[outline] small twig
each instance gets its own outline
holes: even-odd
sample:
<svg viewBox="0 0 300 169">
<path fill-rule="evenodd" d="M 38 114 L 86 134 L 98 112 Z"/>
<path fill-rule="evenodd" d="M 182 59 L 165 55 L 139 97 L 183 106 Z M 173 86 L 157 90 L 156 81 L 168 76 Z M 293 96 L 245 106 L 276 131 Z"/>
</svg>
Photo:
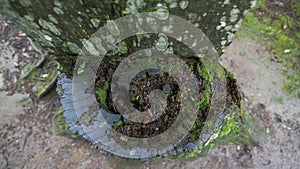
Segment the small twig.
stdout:
<svg viewBox="0 0 300 169">
<path fill-rule="evenodd" d="M 30 38 L 27 39 L 29 40 L 31 47 L 32 45 L 33 49 L 42 55 L 43 55 L 43 52 L 37 48 L 33 42 Z"/>
<path fill-rule="evenodd" d="M 26 79 L 34 70 L 41 67 L 45 62 L 48 58 L 48 52 L 43 52 L 36 47 L 30 38 L 28 38 L 29 41 L 34 50 L 40 54 L 41 56 L 41 58 L 39 62 L 32 68 L 24 74 L 22 75 L 22 79 Z"/>
<path fill-rule="evenodd" d="M 44 82 L 47 80 L 44 78 L 35 77 L 32 79 Z"/>
</svg>

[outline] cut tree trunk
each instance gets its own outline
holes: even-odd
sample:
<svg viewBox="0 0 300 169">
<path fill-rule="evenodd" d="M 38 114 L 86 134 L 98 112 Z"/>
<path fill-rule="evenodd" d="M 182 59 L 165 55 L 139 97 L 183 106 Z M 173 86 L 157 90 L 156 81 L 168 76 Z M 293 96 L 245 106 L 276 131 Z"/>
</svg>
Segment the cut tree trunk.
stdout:
<svg viewBox="0 0 300 169">
<path fill-rule="evenodd" d="M 0 12 L 15 23 L 37 44 L 51 55 L 53 55 L 62 66 L 64 72 L 72 76 L 75 60 L 80 53 L 84 43 L 100 28 L 108 22 L 130 14 L 134 14 L 144 12 L 153 12 L 162 9 L 166 10 L 169 14 L 177 16 L 189 21 L 206 35 L 216 50 L 219 57 L 224 52 L 226 47 L 231 43 L 235 34 L 240 26 L 242 19 L 251 6 L 255 5 L 256 1 L 244 0 L 189 0 L 191 1 L 183 0 L 179 1 L 175 0 L 153 0 L 149 1 L 139 0 L 100 0 L 79 0 L 77 1 L 71 0 L 0 0 Z M 229 100 L 226 104 L 224 112 L 219 112 L 214 119 L 219 118 L 218 124 L 206 124 L 213 126 L 215 132 L 205 136 L 197 133 L 195 137 L 200 138 L 206 138 L 201 141 L 197 141 L 192 144 L 189 138 L 185 145 L 181 148 L 187 150 L 187 153 L 183 153 L 179 156 L 193 157 L 201 155 L 211 149 L 215 143 L 235 143 L 240 141 L 246 143 L 253 143 L 260 139 L 251 137 L 261 134 L 255 122 L 248 116 L 242 108 L 240 94 L 231 75 L 226 73 L 226 79 Z M 61 89 L 58 90 L 66 113 L 67 122 L 73 131 L 78 133 L 90 141 L 96 139 L 86 133 L 77 122 L 80 118 L 73 116 L 74 110 L 72 96 L 72 79 L 63 76 L 59 81 L 59 85 Z M 208 96 L 208 105 L 211 96 L 223 89 L 213 88 L 215 81 L 220 79 L 203 77 L 201 78 L 212 81 L 206 81 L 206 85 L 211 86 L 205 89 L 204 97 Z M 131 53 L 138 48 L 134 45 L 138 40 L 135 38 L 123 41 L 127 47 L 127 53 Z M 107 101 L 109 91 L 105 88 L 102 100 Z M 144 46 L 139 46 L 139 50 L 148 46 L 147 42 Z M 114 114 L 110 118 L 122 118 Z M 256 128 L 250 132 L 251 126 Z M 153 154 L 156 156 L 162 154 Z M 255 130 L 256 134 L 252 135 Z"/>
<path fill-rule="evenodd" d="M 0 0 L 0 12 L 16 23 L 34 42 L 39 44 L 44 49 L 58 58 L 63 60 L 63 57 L 77 55 L 82 47 L 82 42 L 87 39 L 97 30 L 109 20 L 116 19 L 131 13 L 156 11 L 158 4 L 160 4 L 167 7 L 170 14 L 178 16 L 190 21 L 196 26 L 201 29 L 213 44 L 220 55 L 224 52 L 224 48 L 230 44 L 234 35 L 240 26 L 242 19 L 247 11 L 255 1 L 245 0 L 232 0 L 228 1 L 212 0 L 208 1 L 204 0 L 191 0 L 189 1 L 183 0 L 179 2 L 172 0 L 153 0 L 149 1 L 137 0 L 120 1 L 106 0 L 97 1 L 91 0 L 81 0 L 77 1 L 69 0 Z"/>
</svg>

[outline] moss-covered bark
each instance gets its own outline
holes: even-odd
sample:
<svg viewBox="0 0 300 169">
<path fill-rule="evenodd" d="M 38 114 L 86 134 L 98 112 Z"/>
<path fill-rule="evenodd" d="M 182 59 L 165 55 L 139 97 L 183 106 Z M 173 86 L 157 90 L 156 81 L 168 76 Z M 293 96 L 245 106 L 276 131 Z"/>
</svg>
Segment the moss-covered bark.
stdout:
<svg viewBox="0 0 300 169">
<path fill-rule="evenodd" d="M 217 50 L 220 55 L 223 52 L 225 47 L 229 45 L 233 36 L 239 27 L 240 21 L 244 14 L 255 1 L 245 0 L 227 0 L 223 1 L 219 0 L 192 0 L 188 1 L 184 0 L 180 1 L 172 0 L 153 0 L 149 1 L 137 0 L 129 0 L 125 1 L 113 0 L 103 0 L 99 1 L 89 0 L 81 0 L 77 1 L 69 0 L 0 0 L 0 12 L 16 23 L 25 33 L 42 47 L 59 58 L 66 56 L 75 55 L 79 53 L 83 41 L 109 20 L 133 13 L 154 11 L 158 9 L 158 6 L 163 6 L 168 10 L 170 14 L 179 16 L 188 20 L 201 29 L 209 38 Z"/>
</svg>

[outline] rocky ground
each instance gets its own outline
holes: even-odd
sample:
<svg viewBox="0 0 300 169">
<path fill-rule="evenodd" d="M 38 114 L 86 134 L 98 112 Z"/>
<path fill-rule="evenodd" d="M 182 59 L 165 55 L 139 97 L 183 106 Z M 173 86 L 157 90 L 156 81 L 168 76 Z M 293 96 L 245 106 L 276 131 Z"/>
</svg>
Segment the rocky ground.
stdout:
<svg viewBox="0 0 300 169">
<path fill-rule="evenodd" d="M 57 134 L 53 128 L 53 115 L 60 110 L 61 106 L 54 90 L 50 92 L 46 98 L 38 99 L 32 92 L 32 86 L 21 83 L 20 70 L 34 60 L 38 59 L 39 53 L 27 49 L 31 45 L 26 36 L 8 21 L 0 17 L 1 38 L 0 47 L 0 117 L 0 168 L 107 168 L 219 168 L 223 169 L 236 168 L 272 168 L 295 169 L 300 168 L 300 100 L 285 93 L 282 89 L 285 78 L 282 74 L 283 66 L 277 62 L 274 55 L 269 53 L 261 42 L 257 39 L 249 38 L 246 34 L 234 40 L 221 59 L 222 63 L 235 75 L 237 81 L 245 95 L 244 102 L 251 115 L 265 127 L 269 135 L 268 141 L 261 147 L 254 147 L 242 145 L 219 145 L 207 156 L 191 161 L 163 159 L 146 162 L 131 161 L 104 155 L 90 147 L 89 143 L 80 139 L 75 139 Z"/>
</svg>

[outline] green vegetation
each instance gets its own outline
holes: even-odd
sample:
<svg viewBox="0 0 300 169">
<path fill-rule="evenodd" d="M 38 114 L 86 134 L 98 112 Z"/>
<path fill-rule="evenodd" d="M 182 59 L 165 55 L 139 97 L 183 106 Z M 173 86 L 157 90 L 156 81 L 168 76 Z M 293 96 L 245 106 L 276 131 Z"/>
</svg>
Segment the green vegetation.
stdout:
<svg viewBox="0 0 300 169">
<path fill-rule="evenodd" d="M 107 93 L 109 89 L 109 83 L 107 80 L 102 87 L 96 88 L 96 97 L 98 101 L 99 99 L 100 105 L 101 107 L 107 110 L 109 110 L 107 103 L 106 104 Z"/>
<path fill-rule="evenodd" d="M 36 92 L 38 97 L 42 96 L 44 92 L 45 94 L 47 89 L 48 90 L 50 84 L 57 74 L 57 70 L 55 69 L 53 70 L 48 74 L 41 74 L 41 78 L 45 79 L 45 81 L 37 81 L 36 84 Z"/>
<path fill-rule="evenodd" d="M 50 92 L 49 90 L 51 90 L 55 83 L 55 79 L 57 74 L 57 70 L 58 64 L 55 60 L 50 60 L 45 63 L 43 67 L 39 68 L 34 68 L 37 62 L 35 62 L 24 67 L 21 71 L 21 77 L 22 77 L 29 72 L 28 76 L 26 76 L 26 78 L 20 80 L 21 85 L 29 83 L 33 84 L 33 91 L 39 99 L 40 98 L 44 96 Z"/>
<path fill-rule="evenodd" d="M 73 134 L 69 129 L 68 125 L 66 124 L 66 120 L 64 116 L 64 111 L 62 110 L 58 112 L 54 115 L 53 120 L 53 130 L 55 134 L 60 135 L 61 135 L 73 138 L 77 138 L 78 136 L 77 134 Z"/>
<path fill-rule="evenodd" d="M 40 69 L 36 69 L 34 70 L 30 73 L 26 79 L 28 82 L 33 82 L 33 79 L 34 77 L 39 75 L 40 73 Z M 36 61 L 31 64 L 29 64 L 22 69 L 21 72 L 20 77 L 21 75 L 21 77 L 32 69 L 38 61 Z"/>
<path fill-rule="evenodd" d="M 255 119 L 251 117 L 248 111 L 242 106 L 240 109 L 236 107 L 232 107 L 230 112 L 225 118 L 221 125 L 216 129 L 214 133 L 205 144 L 200 144 L 198 148 L 190 152 L 183 153 L 178 156 L 170 156 L 173 158 L 177 158 L 177 157 L 186 159 L 187 157 L 192 159 L 196 158 L 200 156 L 204 156 L 213 149 L 215 145 L 234 144 L 243 144 L 259 146 L 263 145 L 266 141 L 267 135 L 267 130 L 261 127 Z"/>
<path fill-rule="evenodd" d="M 263 42 L 270 51 L 273 52 L 278 59 L 285 67 L 283 74 L 288 78 L 284 83 L 284 90 L 289 94 L 293 96 L 300 97 L 300 64 L 299 66 L 300 58 L 300 23 L 299 19 L 300 13 L 300 2 L 292 2 L 289 7 L 286 7 L 287 4 L 276 2 L 273 7 L 266 6 L 265 0 L 259 0 L 257 6 L 251 12 L 247 14 L 243 22 L 241 32 L 238 34 L 241 36 L 250 34 L 250 37 L 255 38 L 259 38 L 259 40 Z"/>
<path fill-rule="evenodd" d="M 201 109 L 203 107 L 205 107 L 210 104 L 211 90 L 210 84 L 211 78 L 208 73 L 208 70 L 203 66 L 199 66 L 199 71 L 198 69 L 199 77 L 202 77 L 204 82 L 203 83 L 205 84 L 205 88 L 206 88 L 204 92 L 202 93 L 201 94 L 200 99 L 201 97 L 200 105 Z"/>
</svg>

